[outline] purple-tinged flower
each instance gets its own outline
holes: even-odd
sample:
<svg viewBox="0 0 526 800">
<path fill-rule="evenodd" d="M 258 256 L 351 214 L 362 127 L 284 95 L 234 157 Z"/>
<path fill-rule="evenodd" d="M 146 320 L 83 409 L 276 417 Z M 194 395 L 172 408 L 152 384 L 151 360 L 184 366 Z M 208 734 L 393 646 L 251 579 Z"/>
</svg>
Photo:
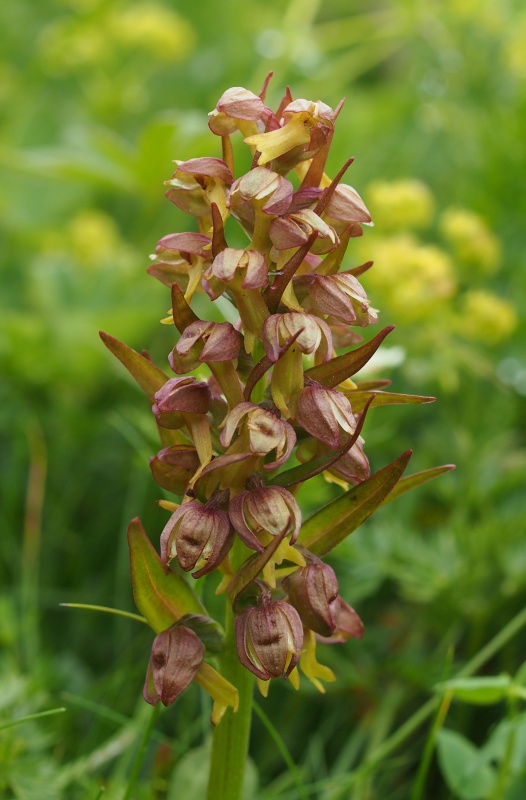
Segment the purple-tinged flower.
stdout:
<svg viewBox="0 0 526 800">
<path fill-rule="evenodd" d="M 204 645 L 196 634 L 190 629 L 181 625 L 176 625 L 159 633 L 154 640 L 143 691 L 143 698 L 152 705 L 156 705 L 160 701 L 166 706 L 171 705 L 176 699 L 188 686 L 195 677 L 203 662 L 205 651 Z"/>
<path fill-rule="evenodd" d="M 247 204 L 260 209 L 267 214 L 272 215 L 284 214 L 289 207 L 293 193 L 293 184 L 283 176 L 264 167 L 256 167 L 237 180 L 232 185 L 229 200 L 229 205 L 234 215 L 239 206 Z"/>
<path fill-rule="evenodd" d="M 161 535 L 161 560 L 168 565 L 176 556 L 181 568 L 185 571 L 192 571 L 197 565 L 198 569 L 192 574 L 195 579 L 215 569 L 223 561 L 233 543 L 233 531 L 228 514 L 220 506 L 229 492 L 221 492 L 204 505 L 196 500 L 183 504 L 172 514 Z"/>
<path fill-rule="evenodd" d="M 268 588 L 256 606 L 246 608 L 235 620 L 236 641 L 238 657 L 242 665 L 262 680 L 281 677 L 288 677 L 298 662 L 303 643 L 303 627 L 298 612 L 289 604 L 282 600 L 273 602 Z"/>
<path fill-rule="evenodd" d="M 333 129 L 335 115 L 332 109 L 324 103 L 300 99 L 291 102 L 284 108 L 279 128 L 264 133 L 260 133 L 246 137 L 244 142 L 253 147 L 259 152 L 258 165 L 262 166 L 273 160 L 294 152 L 297 163 L 314 155 L 329 139 Z M 291 162 L 290 169 L 295 165 Z"/>
<path fill-rule="evenodd" d="M 261 123 L 263 127 L 265 122 L 273 116 L 272 112 L 265 105 L 261 98 L 243 87 L 232 87 L 225 91 L 218 101 L 215 109 L 209 113 L 209 127 L 214 134 L 221 136 L 227 136 L 233 134 L 240 128 L 245 129 L 243 122 L 254 123 L 254 132 L 258 129 L 255 123 Z"/>
<path fill-rule="evenodd" d="M 324 254 L 337 247 L 339 240 L 335 230 L 311 209 L 304 208 L 284 216 L 279 216 L 272 220 L 269 230 L 269 236 L 274 248 L 278 251 L 300 246 L 306 243 L 315 231 L 318 235 L 311 249 L 313 253 Z"/>
<path fill-rule="evenodd" d="M 187 232 L 167 235 L 158 242 L 155 255 L 151 258 L 157 258 L 160 262 L 151 265 L 148 269 L 149 273 L 166 285 L 176 282 L 178 286 L 182 276 L 186 276 L 187 280 L 185 298 L 188 302 L 200 283 L 202 274 L 207 264 L 212 258 L 210 237 L 197 233 Z"/>
<path fill-rule="evenodd" d="M 263 330 L 263 342 L 267 356 L 274 363 L 280 358 L 283 346 L 299 332 L 294 344 L 302 353 L 309 355 L 316 354 L 320 361 L 326 361 L 332 355 L 332 341 L 330 329 L 324 321 L 313 315 L 297 312 L 289 312 L 282 314 L 276 314 L 269 316 L 265 322 Z"/>
<path fill-rule="evenodd" d="M 329 201 L 324 211 L 323 215 L 330 225 L 340 233 L 350 223 L 356 223 L 361 224 L 372 225 L 371 216 L 361 197 L 354 188 L 349 185 L 340 183 L 336 188 Z"/>
<path fill-rule="evenodd" d="M 196 472 L 200 465 L 199 457 L 195 448 L 184 444 L 177 444 L 163 449 L 155 456 L 150 459 L 150 466 L 154 479 L 162 488 L 179 495 L 183 495 L 190 481 Z"/>
<path fill-rule="evenodd" d="M 208 248 L 211 244 L 211 239 L 203 234 L 191 232 L 169 234 L 160 239 L 156 248 L 156 256 L 164 261 L 169 263 L 178 262 L 183 258 L 189 263 L 192 263 L 192 257 L 198 257 L 205 259 L 210 258 L 210 252 Z"/>
<path fill-rule="evenodd" d="M 320 275 L 312 274 L 297 277 L 294 281 L 294 286 L 297 296 L 305 303 L 307 308 L 318 314 L 325 314 L 350 325 L 356 325 L 364 327 L 377 321 L 377 311 L 371 308 L 366 293 L 358 280 L 350 272 L 331 275 Z"/>
<path fill-rule="evenodd" d="M 297 539 L 301 525 L 301 511 L 293 495 L 287 489 L 277 486 L 260 486 L 238 494 L 230 501 L 229 514 L 232 524 L 242 540 L 247 546 L 260 552 L 264 549 L 257 535 L 266 534 L 273 536 L 289 536 L 292 545 Z"/>
<path fill-rule="evenodd" d="M 306 558 L 308 563 L 283 579 L 283 587 L 288 596 L 288 602 L 296 608 L 305 626 L 321 636 L 330 636 L 335 632 L 339 618 L 340 610 L 337 579 L 333 569 L 319 559 L 309 554 Z"/>
<path fill-rule="evenodd" d="M 345 642 L 352 638 L 361 639 L 364 633 L 364 624 L 355 610 L 339 596 L 337 599 L 338 609 L 336 626 L 334 632 L 329 636 L 317 635 L 317 640 L 325 644 L 336 644 Z"/>
<path fill-rule="evenodd" d="M 170 365 L 173 371 L 179 374 L 189 372 L 197 367 L 202 363 L 213 363 L 229 361 L 238 357 L 240 348 L 240 336 L 231 323 L 225 322 L 220 323 L 201 320 L 196 320 L 184 330 L 177 344 L 169 357 Z"/>
<path fill-rule="evenodd" d="M 336 390 L 327 388 L 316 382 L 310 381 L 301 391 L 298 396 L 295 416 L 296 422 L 317 439 L 332 448 L 340 448 L 356 430 L 356 421 L 349 401 L 346 396 Z"/>
<path fill-rule="evenodd" d="M 227 188 L 233 182 L 233 176 L 225 162 L 216 158 L 205 157 L 176 162 L 178 167 L 172 176 L 165 184 L 170 187 L 165 193 L 167 198 L 183 211 L 196 217 L 203 217 L 211 214 L 211 204 L 216 203 L 224 220 L 227 216 L 226 201 Z"/>
<path fill-rule="evenodd" d="M 210 389 L 207 383 L 198 381 L 192 377 L 176 377 L 168 380 L 160 390 L 155 393 L 155 404 L 151 407 L 159 425 L 168 428 L 177 429 L 184 424 L 182 414 L 186 413 L 193 414 L 206 414 L 209 410 L 212 397 Z"/>
<path fill-rule="evenodd" d="M 363 337 L 355 331 L 350 329 L 349 326 L 329 317 L 325 320 L 331 331 L 332 339 L 334 348 L 336 349 L 353 346 L 363 341 Z"/>
<path fill-rule="evenodd" d="M 256 289 L 267 285 L 268 279 L 268 270 L 264 255 L 258 251 L 230 248 L 226 248 L 216 256 L 204 276 L 206 282 L 203 286 L 212 300 L 216 299 L 229 284 L 234 283 L 238 289 Z"/>
<path fill-rule="evenodd" d="M 243 402 L 236 406 L 225 418 L 223 430 L 221 436 L 221 444 L 225 447 L 229 447 L 235 432 L 239 427 L 239 438 L 234 444 L 238 453 L 244 451 L 239 447 L 246 447 L 247 451 L 262 458 L 275 449 L 276 455 L 275 460 L 262 466 L 264 470 L 273 470 L 285 462 L 288 458 L 296 442 L 296 435 L 292 426 L 272 411 L 250 402 Z"/>
<path fill-rule="evenodd" d="M 329 467 L 328 472 L 338 478 L 353 485 L 356 485 L 368 479 L 371 474 L 370 466 L 366 455 L 363 450 L 363 440 L 360 436 L 355 444 L 342 456 Z"/>
</svg>

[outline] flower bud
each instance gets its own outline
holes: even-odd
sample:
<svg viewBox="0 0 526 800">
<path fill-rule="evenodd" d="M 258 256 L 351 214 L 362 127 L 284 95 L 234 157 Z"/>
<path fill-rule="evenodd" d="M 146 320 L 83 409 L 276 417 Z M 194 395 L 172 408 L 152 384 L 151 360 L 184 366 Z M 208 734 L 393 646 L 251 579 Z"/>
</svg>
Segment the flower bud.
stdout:
<svg viewBox="0 0 526 800">
<path fill-rule="evenodd" d="M 364 633 L 364 626 L 362 621 L 356 611 L 340 597 L 338 595 L 337 602 L 337 619 L 336 626 L 333 632 L 330 636 L 317 635 L 318 641 L 328 644 L 335 644 L 345 642 L 352 638 L 361 639 Z"/>
<path fill-rule="evenodd" d="M 242 87 L 230 87 L 219 99 L 215 109 L 209 113 L 209 127 L 214 134 L 224 136 L 234 133 L 240 126 L 240 121 L 248 121 L 255 122 L 269 118 L 273 114 L 265 105 L 259 96 Z"/>
<path fill-rule="evenodd" d="M 276 451 L 276 458 L 273 462 L 265 464 L 263 469 L 271 470 L 279 466 L 287 460 L 296 442 L 296 435 L 291 425 L 277 416 L 277 414 L 254 403 L 244 402 L 236 406 L 227 416 L 224 422 L 224 428 L 221 435 L 221 443 L 224 447 L 228 447 L 234 435 L 235 430 L 240 427 L 241 444 L 247 446 L 247 451 L 262 457 L 274 450 Z M 239 448 L 236 452 L 242 452 Z"/>
<path fill-rule="evenodd" d="M 158 242 L 156 249 L 156 257 L 157 257 L 168 263 L 177 262 L 182 258 L 191 264 L 192 257 L 200 257 L 204 259 L 208 258 L 210 255 L 209 251 L 204 249 L 206 246 L 211 244 L 211 239 L 203 234 L 191 232 L 169 234 L 165 236 Z"/>
<path fill-rule="evenodd" d="M 226 207 L 226 197 L 227 187 L 233 182 L 233 177 L 227 165 L 220 159 L 208 157 L 191 159 L 187 161 L 176 161 L 178 168 L 169 180 L 164 183 L 170 187 L 165 196 L 183 211 L 196 217 L 202 217 L 211 214 L 211 203 L 215 202 L 222 214 L 223 218 L 227 216 Z"/>
<path fill-rule="evenodd" d="M 338 245 L 339 239 L 334 229 L 324 221 L 311 209 L 305 208 L 285 216 L 279 216 L 272 220 L 269 230 L 269 236 L 274 248 L 278 251 L 300 246 L 306 243 L 313 233 L 317 232 L 318 236 L 311 248 L 312 252 L 319 254 L 327 253 Z"/>
<path fill-rule="evenodd" d="M 229 509 L 230 520 L 240 537 L 247 546 L 258 551 L 262 551 L 263 547 L 257 535 L 265 532 L 273 536 L 290 535 L 290 543 L 293 544 L 297 539 L 301 525 L 301 513 L 297 502 L 292 494 L 282 487 L 276 486 L 262 486 L 236 495 L 231 501 Z"/>
<path fill-rule="evenodd" d="M 155 395 L 155 404 L 151 407 L 159 425 L 168 428 L 177 429 L 184 424 L 181 413 L 204 414 L 208 412 L 211 401 L 211 392 L 207 383 L 198 381 L 192 377 L 179 377 L 168 380 Z"/>
<path fill-rule="evenodd" d="M 225 322 L 220 323 L 201 320 L 196 320 L 185 329 L 173 351 L 169 356 L 170 365 L 173 371 L 179 374 L 189 372 L 197 367 L 202 363 L 211 363 L 227 361 L 238 358 L 240 346 L 240 336 L 231 323 Z"/>
<path fill-rule="evenodd" d="M 197 568 L 192 577 L 197 578 L 214 570 L 226 556 L 233 542 L 233 532 L 228 514 L 218 506 L 223 499 L 214 497 L 204 505 L 198 501 L 193 501 L 183 504 L 172 514 L 161 535 L 161 560 L 168 564 L 177 556 L 180 567 L 186 572 Z"/>
<path fill-rule="evenodd" d="M 349 400 L 340 392 L 325 387 L 311 380 L 300 393 L 298 398 L 295 418 L 297 423 L 318 440 L 335 449 L 342 447 L 346 440 L 353 434 L 356 427 L 356 421 Z"/>
<path fill-rule="evenodd" d="M 326 321 L 331 331 L 332 339 L 334 348 L 336 349 L 353 346 L 363 341 L 363 337 L 359 334 L 349 328 L 349 326 L 342 323 L 329 317 Z"/>
<path fill-rule="evenodd" d="M 299 334 L 294 343 L 302 353 L 309 355 L 316 353 L 321 361 L 325 361 L 330 357 L 332 349 L 332 339 L 330 329 L 326 323 L 313 315 L 296 312 L 288 312 L 283 314 L 274 314 L 268 317 L 263 327 L 263 342 L 267 356 L 272 362 L 276 362 L 282 354 L 282 348 L 294 335 Z"/>
<path fill-rule="evenodd" d="M 143 694 L 144 699 L 150 704 L 155 705 L 160 701 L 166 706 L 171 705 L 175 700 L 187 687 L 196 675 L 203 661 L 205 650 L 204 646 L 198 636 L 191 630 L 183 626 L 175 625 L 157 635 L 153 643 Z"/>
<path fill-rule="evenodd" d="M 242 665 L 262 680 L 288 676 L 297 663 L 303 643 L 303 627 L 298 612 L 291 605 L 284 601 L 271 602 L 270 594 L 263 596 L 259 605 L 246 608 L 235 620 L 236 641 L 238 657 Z"/>
<path fill-rule="evenodd" d="M 204 276 L 206 280 L 210 280 L 212 276 L 222 283 L 227 285 L 234 281 L 240 283 L 240 288 L 247 289 L 260 288 L 267 285 L 268 279 L 268 270 L 263 254 L 255 250 L 247 250 L 231 248 L 224 248 L 215 258 Z M 205 289 L 213 300 L 219 295 L 214 291 L 210 291 L 205 283 Z"/>
<path fill-rule="evenodd" d="M 154 479 L 162 488 L 179 495 L 183 495 L 190 481 L 199 467 L 200 463 L 196 449 L 188 445 L 178 444 L 163 449 L 154 457 L 150 458 L 150 466 Z"/>
<path fill-rule="evenodd" d="M 147 268 L 149 273 L 168 286 L 175 282 L 179 287 L 183 276 L 186 277 L 185 299 L 189 302 L 193 294 L 199 286 L 205 265 L 211 258 L 211 239 L 203 234 L 187 232 L 171 234 L 162 238 L 158 243 L 155 255 L 151 257 L 160 261 Z"/>
<path fill-rule="evenodd" d="M 267 214 L 273 215 L 284 214 L 289 207 L 293 194 L 293 184 L 283 176 L 264 167 L 255 167 L 232 184 L 229 200 L 229 205 L 234 215 L 239 206 L 246 204 L 258 207 Z"/>
<path fill-rule="evenodd" d="M 309 556 L 307 565 L 297 570 L 283 580 L 283 587 L 288 595 L 288 601 L 298 611 L 304 625 L 315 632 L 323 636 L 331 636 L 336 629 L 340 610 L 337 579 L 333 569 L 319 559 Z"/>
<path fill-rule="evenodd" d="M 304 293 L 308 308 L 318 314 L 325 314 L 349 324 L 364 327 L 377 321 L 377 312 L 371 308 L 366 293 L 357 279 L 351 273 L 338 273 L 333 275 L 313 275 L 300 276 L 293 282 L 299 298 Z"/>
<path fill-rule="evenodd" d="M 366 455 L 363 450 L 363 441 L 360 436 L 355 444 L 347 452 L 331 465 L 328 471 L 337 477 L 353 485 L 356 485 L 368 479 L 371 474 L 370 466 Z"/>
<path fill-rule="evenodd" d="M 368 225 L 372 224 L 370 214 L 362 199 L 356 190 L 349 185 L 340 183 L 336 188 L 330 199 L 324 212 L 324 216 L 328 221 L 339 233 L 350 223 L 360 223 Z"/>
</svg>

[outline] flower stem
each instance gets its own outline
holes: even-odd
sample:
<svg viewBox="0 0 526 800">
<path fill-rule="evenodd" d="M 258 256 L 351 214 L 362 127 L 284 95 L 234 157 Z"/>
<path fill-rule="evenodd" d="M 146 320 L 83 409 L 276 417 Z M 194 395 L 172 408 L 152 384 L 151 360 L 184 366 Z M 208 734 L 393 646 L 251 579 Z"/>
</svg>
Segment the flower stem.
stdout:
<svg viewBox="0 0 526 800">
<path fill-rule="evenodd" d="M 252 715 L 252 701 L 254 676 L 240 664 L 237 655 L 234 626 L 234 614 L 228 605 L 225 629 L 225 641 L 224 650 L 220 660 L 220 670 L 222 675 L 238 688 L 239 694 L 239 710 L 234 714 L 230 708 L 214 732 L 210 768 L 208 792 L 208 800 L 241 800 L 243 792 L 243 785 L 248 748 Z"/>
</svg>

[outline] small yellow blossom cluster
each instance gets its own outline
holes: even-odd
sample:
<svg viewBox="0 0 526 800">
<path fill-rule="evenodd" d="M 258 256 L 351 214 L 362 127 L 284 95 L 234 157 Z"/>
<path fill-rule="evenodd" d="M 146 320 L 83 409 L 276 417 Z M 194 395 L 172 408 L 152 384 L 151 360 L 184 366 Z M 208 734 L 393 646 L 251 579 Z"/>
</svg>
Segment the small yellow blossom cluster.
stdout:
<svg viewBox="0 0 526 800">
<path fill-rule="evenodd" d="M 499 240 L 480 216 L 469 209 L 448 206 L 438 217 L 436 228 L 441 239 L 439 244 L 429 242 L 432 227 L 435 223 L 435 199 L 426 184 L 413 180 L 373 182 L 368 189 L 368 202 L 383 233 L 371 236 L 366 252 L 376 262 L 368 283 L 393 321 L 402 323 L 401 341 L 412 356 L 424 355 L 428 365 L 425 375 L 450 374 L 443 381 L 444 385 L 456 386 L 455 372 L 461 367 L 476 368 L 481 358 L 473 358 L 471 350 L 458 346 L 461 341 L 482 345 L 497 345 L 512 334 L 517 324 L 517 315 L 513 303 L 493 293 L 484 283 L 497 272 L 501 263 L 501 245 Z"/>
</svg>

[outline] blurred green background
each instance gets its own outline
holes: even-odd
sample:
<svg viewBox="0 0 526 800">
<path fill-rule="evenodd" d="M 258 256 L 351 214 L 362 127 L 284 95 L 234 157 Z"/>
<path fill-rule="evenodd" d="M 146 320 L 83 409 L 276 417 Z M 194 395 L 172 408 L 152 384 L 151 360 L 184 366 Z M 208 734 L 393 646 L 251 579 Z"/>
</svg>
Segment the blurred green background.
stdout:
<svg viewBox="0 0 526 800">
<path fill-rule="evenodd" d="M 255 719 L 249 798 L 448 798 L 521 800 L 526 794 L 526 718 L 520 697 L 480 705 L 456 700 L 434 727 L 429 716 L 364 775 L 350 775 L 433 696 L 435 685 L 455 675 L 521 612 L 526 600 L 525 485 L 526 332 L 523 313 L 526 279 L 524 259 L 526 87 L 526 10 L 518 0 L 400 0 L 315 0 L 178 3 L 105 0 L 21 0 L 0 4 L 0 471 L 0 687 L 0 797 L 45 800 L 107 797 L 198 798 L 206 757 L 209 707 L 193 687 L 159 721 L 134 787 L 130 789 L 138 743 L 149 710 L 140 698 L 151 636 L 131 621 L 58 607 L 62 601 L 92 603 L 133 610 L 124 532 L 129 518 L 140 514 L 154 540 L 164 523 L 147 459 L 159 449 L 146 402 L 98 341 L 99 328 L 151 353 L 164 367 L 174 331 L 157 323 L 169 305 L 165 288 L 144 273 L 158 238 L 186 227 L 185 217 L 162 196 L 174 159 L 220 154 L 220 142 L 207 130 L 207 114 L 227 87 L 240 84 L 258 93 L 267 71 L 275 70 L 267 99 L 275 107 L 288 83 L 295 97 L 319 98 L 333 107 L 345 96 L 328 167 L 333 175 L 350 154 L 357 158 L 346 178 L 367 202 L 377 225 L 349 248 L 350 266 L 373 257 L 377 265 L 362 280 L 383 325 L 395 323 L 377 373 L 393 380 L 394 390 L 439 396 L 435 406 L 377 409 L 371 413 L 364 432 L 371 464 L 378 469 L 408 447 L 415 449 L 411 471 L 453 461 L 458 471 L 384 508 L 333 555 L 343 596 L 356 607 L 367 625 L 365 639 L 329 651 L 326 658 L 339 676 L 325 696 L 275 683 L 262 708 L 276 730 Z M 524 630 L 518 629 L 480 659 L 478 676 L 515 675 L 524 687 Z M 326 501 L 336 490 L 321 483 L 302 495 L 306 512 Z M 62 714 L 1 731 L 2 722 L 61 706 Z M 285 764 L 284 746 L 298 766 L 296 773 Z"/>
</svg>

